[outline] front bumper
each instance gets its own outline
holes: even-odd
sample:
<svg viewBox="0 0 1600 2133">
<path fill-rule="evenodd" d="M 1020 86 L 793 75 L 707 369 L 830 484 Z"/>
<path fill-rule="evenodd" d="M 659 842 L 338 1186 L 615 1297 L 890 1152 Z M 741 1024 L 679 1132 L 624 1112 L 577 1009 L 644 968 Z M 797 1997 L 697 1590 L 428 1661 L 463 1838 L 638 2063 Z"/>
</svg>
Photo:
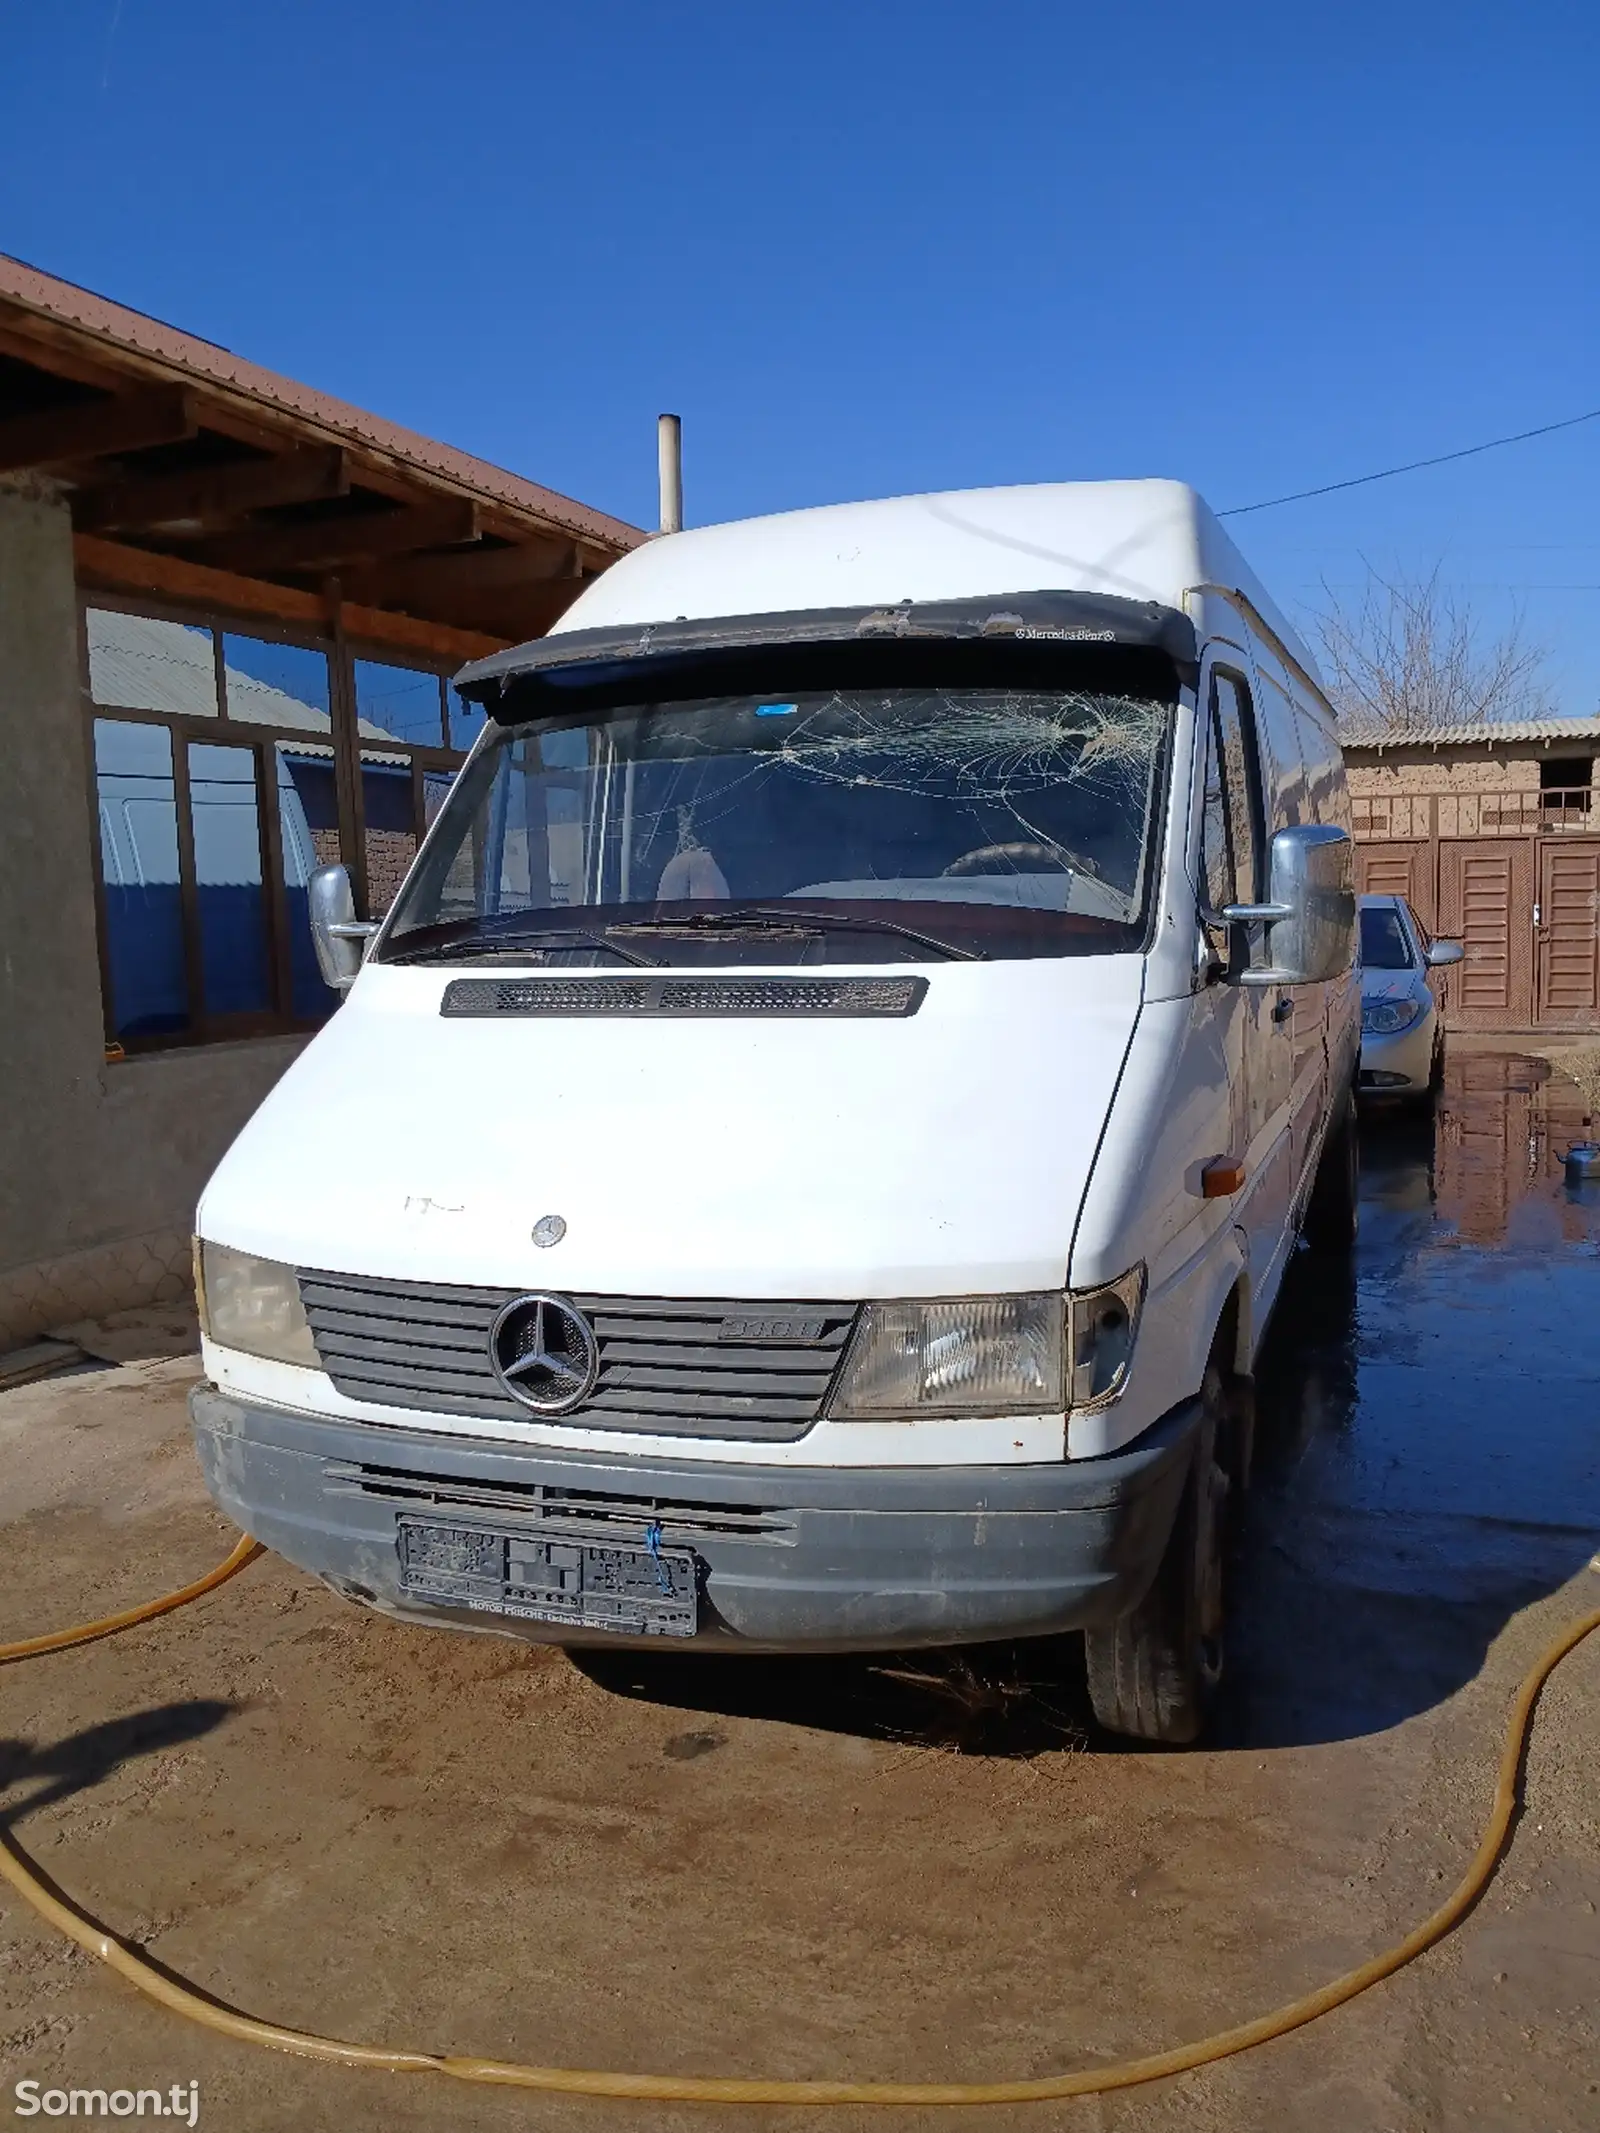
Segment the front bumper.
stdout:
<svg viewBox="0 0 1600 2133">
<path fill-rule="evenodd" d="M 502 1532 L 556 1520 L 588 1540 L 638 1548 L 655 1520 L 663 1547 L 691 1549 L 702 1569 L 698 1646 L 753 1651 L 879 1650 L 1061 1632 L 1115 1620 L 1138 1602 L 1152 1579 L 1171 1531 L 1201 1413 L 1199 1400 L 1184 1402 L 1129 1448 L 1108 1457 L 1024 1467 L 801 1469 L 534 1451 L 509 1444 L 320 1418 L 243 1401 L 201 1384 L 189 1399 L 197 1449 L 211 1496 L 241 1528 L 345 1595 L 405 1620 L 558 1644 L 623 1644 L 621 1636 L 417 1602 L 400 1590 L 397 1535 L 400 1517 L 422 1513 L 475 1520 Z"/>
<path fill-rule="evenodd" d="M 1358 1087 L 1365 1093 L 1402 1095 L 1426 1089 L 1431 1077 L 1436 1015 L 1425 1011 L 1412 1026 L 1402 1031 L 1386 1034 L 1362 1033 Z"/>
</svg>

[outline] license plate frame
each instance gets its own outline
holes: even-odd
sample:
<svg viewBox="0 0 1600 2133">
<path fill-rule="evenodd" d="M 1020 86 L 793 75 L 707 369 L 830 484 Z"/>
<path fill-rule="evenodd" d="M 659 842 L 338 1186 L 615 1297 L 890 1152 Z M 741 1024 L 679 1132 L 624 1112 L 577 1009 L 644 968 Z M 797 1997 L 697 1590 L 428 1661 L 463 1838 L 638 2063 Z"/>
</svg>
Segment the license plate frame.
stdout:
<svg viewBox="0 0 1600 2133">
<path fill-rule="evenodd" d="M 396 1541 L 403 1599 L 614 1635 L 692 1637 L 698 1629 L 700 1564 L 686 1549 L 604 1540 L 543 1520 L 513 1527 L 407 1514 L 398 1519 Z"/>
</svg>

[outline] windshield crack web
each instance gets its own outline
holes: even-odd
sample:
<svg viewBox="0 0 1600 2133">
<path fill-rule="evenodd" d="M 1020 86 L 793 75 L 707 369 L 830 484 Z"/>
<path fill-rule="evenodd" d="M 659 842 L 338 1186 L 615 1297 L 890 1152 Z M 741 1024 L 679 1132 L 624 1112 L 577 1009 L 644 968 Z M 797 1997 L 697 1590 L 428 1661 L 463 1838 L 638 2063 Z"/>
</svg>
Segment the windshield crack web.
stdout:
<svg viewBox="0 0 1600 2133">
<path fill-rule="evenodd" d="M 736 808 L 741 786 L 778 768 L 820 783 L 941 799 L 961 804 L 1009 819 L 1020 841 L 1092 875 L 1099 871 L 1094 861 L 1039 819 L 1041 798 L 1071 787 L 1101 810 L 1140 819 L 1169 707 L 1157 700 L 1064 691 L 920 691 L 914 711 L 904 698 L 881 701 L 841 691 L 811 705 L 775 748 L 743 756 L 709 792 L 698 779 L 693 794 L 675 790 L 660 809 L 642 811 L 651 835 L 662 826 L 680 853 L 704 848 L 717 823 Z"/>
<path fill-rule="evenodd" d="M 1108 798 L 1139 799 L 1164 717 L 1164 706 L 1139 700 L 1074 694 L 994 691 L 983 702 L 934 692 L 930 714 L 911 723 L 902 716 L 880 718 L 861 697 L 837 695 L 808 715 L 804 724 L 785 736 L 780 758 L 801 773 L 856 785 L 1007 803 L 1022 794 L 1070 784 L 1102 785 Z M 826 723 L 846 730 L 814 731 Z"/>
</svg>

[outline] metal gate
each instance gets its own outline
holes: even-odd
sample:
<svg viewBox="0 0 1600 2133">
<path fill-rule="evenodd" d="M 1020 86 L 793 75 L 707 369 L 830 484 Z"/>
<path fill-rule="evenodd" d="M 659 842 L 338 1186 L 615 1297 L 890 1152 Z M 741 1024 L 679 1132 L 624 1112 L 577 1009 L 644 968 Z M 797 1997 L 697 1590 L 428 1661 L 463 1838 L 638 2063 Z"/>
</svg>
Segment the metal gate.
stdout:
<svg viewBox="0 0 1600 2133">
<path fill-rule="evenodd" d="M 1535 840 L 1478 838 L 1442 841 L 1439 847 L 1439 918 L 1435 931 L 1465 943 L 1465 960 L 1452 974 L 1448 1020 L 1456 1028 L 1527 1028 L 1531 1023 L 1533 1003 Z"/>
<path fill-rule="evenodd" d="M 1561 832 L 1551 835 L 1363 840 L 1357 844 L 1357 880 L 1362 893 L 1404 895 L 1431 932 L 1465 942 L 1467 959 L 1445 979 L 1444 1002 L 1447 1024 L 1455 1028 L 1593 1030 L 1600 1026 L 1600 838 Z"/>
<path fill-rule="evenodd" d="M 1536 1017 L 1541 1026 L 1592 1029 L 1600 1017 L 1600 839 L 1562 837 L 1541 841 L 1538 853 L 1538 895 L 1536 907 Z"/>
<path fill-rule="evenodd" d="M 1430 931 L 1440 931 L 1435 922 L 1435 846 L 1427 841 L 1358 842 L 1356 850 L 1358 890 L 1364 894 L 1396 894 L 1405 897 Z"/>
</svg>

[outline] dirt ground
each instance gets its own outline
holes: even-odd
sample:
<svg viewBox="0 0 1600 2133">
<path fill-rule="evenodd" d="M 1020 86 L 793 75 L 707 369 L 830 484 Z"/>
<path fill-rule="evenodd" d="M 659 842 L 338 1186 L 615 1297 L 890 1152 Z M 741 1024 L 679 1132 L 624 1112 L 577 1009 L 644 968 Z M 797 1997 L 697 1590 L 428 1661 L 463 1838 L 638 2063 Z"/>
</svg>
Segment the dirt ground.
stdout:
<svg viewBox="0 0 1600 2133">
<path fill-rule="evenodd" d="M 981 2079 L 1030 2075 L 1163 2047 L 1275 2007 L 1400 1936 L 1456 1880 L 1478 1837 L 1511 1690 L 1558 1626 L 1600 1603 L 1600 1192 L 1564 1186 L 1559 1158 L 1588 1101 L 1545 1062 L 1475 1049 L 1453 1062 L 1437 1122 L 1373 1118 L 1363 1133 L 1363 1239 L 1348 1282 L 1296 1266 L 1263 1369 L 1261 1471 L 1240 1566 L 1230 1692 L 1213 1744 L 1190 1754 L 1129 1753 L 1093 1730 L 1073 1649 L 1037 1645 L 908 1662 L 620 1660 L 600 1684 L 553 1651 L 400 1627 L 364 1614 L 272 1557 L 191 1609 L 103 1644 L 0 1671 L 0 1804 L 27 1853 L 103 1922 L 203 1989 L 253 2013 L 358 2039 L 581 2065 L 674 2071 Z M 552 2099 L 312 2066 L 212 2037 L 154 2009 L 0 1891 L 0 2112 L 17 2082 L 133 2088 L 199 2081 L 200 2124 L 245 2129 L 856 2127 L 1203 2129 L 1386 2133 L 1438 2128 L 1590 2133 L 1600 2122 L 1600 1638 L 1567 1663 L 1545 1696 L 1527 1772 L 1527 1810 L 1489 1896 L 1444 1947 L 1311 2029 L 1210 2070 L 1103 2100 L 982 2112 L 692 2110 Z M 173 1587 L 219 1559 L 234 1539 L 200 1491 L 183 1412 L 197 1358 L 115 1362 L 0 1394 L 0 1640 L 83 1618 Z"/>
</svg>

